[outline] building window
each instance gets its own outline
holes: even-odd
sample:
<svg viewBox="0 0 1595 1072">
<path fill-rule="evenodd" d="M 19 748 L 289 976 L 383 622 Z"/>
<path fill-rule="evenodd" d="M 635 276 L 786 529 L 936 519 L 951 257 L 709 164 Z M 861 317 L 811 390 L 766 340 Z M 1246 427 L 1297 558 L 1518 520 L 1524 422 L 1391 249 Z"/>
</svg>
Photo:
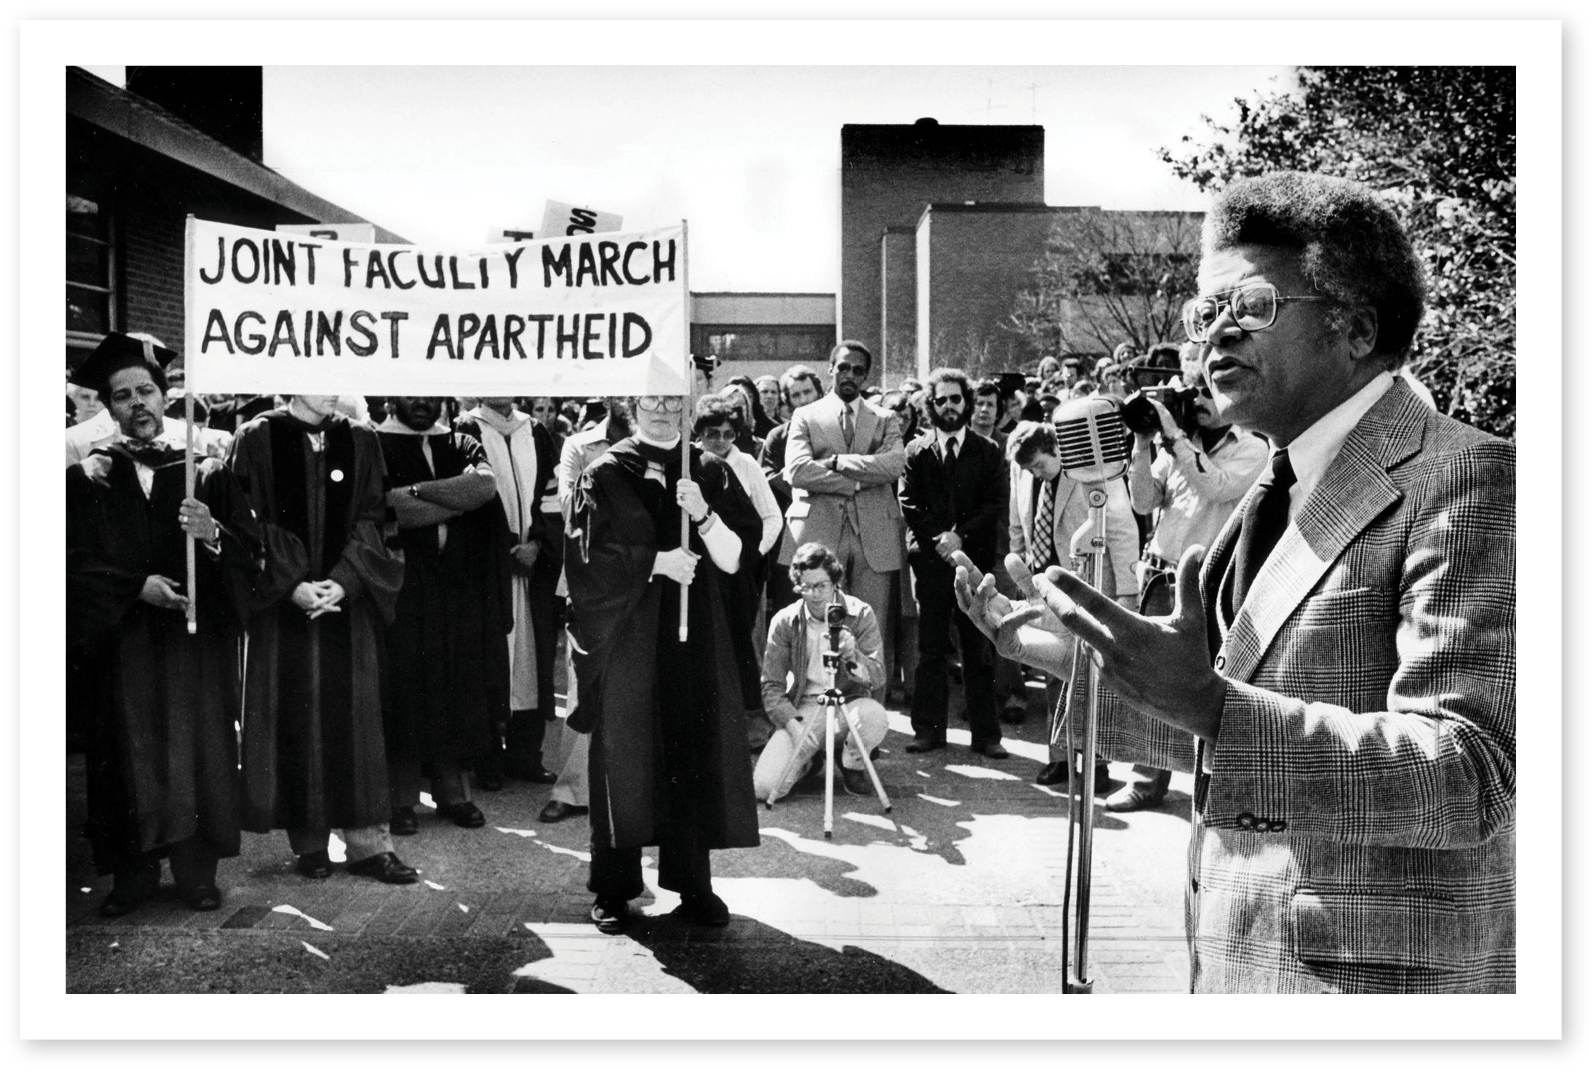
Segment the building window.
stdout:
<svg viewBox="0 0 1595 1072">
<path fill-rule="evenodd" d="M 790 364 L 824 364 L 835 337 L 835 329 L 828 325 L 699 325 L 694 328 L 695 351 L 712 353 L 723 361 L 747 360 L 784 362 Z"/>
<path fill-rule="evenodd" d="M 84 356 L 107 333 L 116 329 L 114 294 L 114 258 L 109 215 L 94 201 L 68 194 L 67 199 L 67 245 L 66 316 L 68 359 Z"/>
</svg>

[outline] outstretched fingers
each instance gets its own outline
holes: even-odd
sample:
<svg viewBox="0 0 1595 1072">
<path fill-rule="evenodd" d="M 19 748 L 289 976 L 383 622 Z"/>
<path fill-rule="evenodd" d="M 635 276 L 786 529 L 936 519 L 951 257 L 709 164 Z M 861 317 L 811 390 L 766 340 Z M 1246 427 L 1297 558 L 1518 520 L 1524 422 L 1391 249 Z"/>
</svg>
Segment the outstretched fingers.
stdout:
<svg viewBox="0 0 1595 1072">
<path fill-rule="evenodd" d="M 1009 553 L 1004 560 L 1004 565 L 1011 579 L 1015 582 L 1023 599 L 1036 599 L 1038 594 L 1032 575 L 1028 566 L 1020 556 L 1014 553 Z"/>
<path fill-rule="evenodd" d="M 1180 561 L 1177 572 L 1174 607 L 1172 617 L 1182 625 L 1189 624 L 1200 626 L 1205 630 L 1205 613 L 1200 590 L 1200 573 L 1206 549 L 1198 544 L 1187 548 Z"/>
<path fill-rule="evenodd" d="M 1102 650 L 1112 642 L 1113 615 L 1129 613 L 1086 583 L 1059 567 L 1051 567 L 1045 574 L 1036 576 L 1035 585 L 1040 597 L 1062 625 L 1095 649 Z"/>
</svg>

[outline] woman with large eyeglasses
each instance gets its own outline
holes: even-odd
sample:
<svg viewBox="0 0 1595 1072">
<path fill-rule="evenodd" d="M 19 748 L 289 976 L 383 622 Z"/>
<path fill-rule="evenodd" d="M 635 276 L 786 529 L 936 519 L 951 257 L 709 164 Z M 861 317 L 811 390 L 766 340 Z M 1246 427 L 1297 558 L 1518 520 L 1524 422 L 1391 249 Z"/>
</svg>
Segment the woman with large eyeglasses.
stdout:
<svg viewBox="0 0 1595 1072">
<path fill-rule="evenodd" d="M 585 471 L 573 497 L 567 576 L 573 607 L 573 639 L 582 652 L 575 730 L 592 732 L 589 772 L 593 836 L 589 889 L 596 896 L 589 918 L 604 934 L 623 931 L 631 918 L 628 902 L 643 893 L 641 849 L 658 844 L 660 886 L 682 894 L 677 916 L 690 924 L 725 925 L 730 912 L 711 887 L 710 849 L 755 846 L 759 841 L 739 676 L 721 585 L 714 580 L 741 570 L 743 548 L 759 539 L 757 516 L 725 462 L 692 446 L 688 472 L 681 463 L 682 397 L 646 395 L 635 403 L 634 435 L 621 441 Z M 679 604 L 685 589 L 690 628 L 685 642 L 678 635 Z M 687 546 L 679 541 L 682 510 L 691 521 Z"/>
</svg>

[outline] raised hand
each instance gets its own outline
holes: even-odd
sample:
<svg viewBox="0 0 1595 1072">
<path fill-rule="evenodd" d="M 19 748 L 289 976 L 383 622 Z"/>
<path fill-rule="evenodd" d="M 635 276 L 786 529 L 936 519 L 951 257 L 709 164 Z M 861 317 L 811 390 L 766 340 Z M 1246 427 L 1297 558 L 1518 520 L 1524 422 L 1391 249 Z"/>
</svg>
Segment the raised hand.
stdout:
<svg viewBox="0 0 1595 1072">
<path fill-rule="evenodd" d="M 1042 600 L 1062 626 L 1087 644 L 1104 680 L 1130 707 L 1210 741 L 1215 740 L 1226 694 L 1225 679 L 1213 669 L 1198 579 L 1204 548 L 1188 548 L 1179 565 L 1175 607 L 1170 616 L 1145 618 L 1115 602 L 1084 581 L 1054 566 L 1035 582 Z"/>
</svg>

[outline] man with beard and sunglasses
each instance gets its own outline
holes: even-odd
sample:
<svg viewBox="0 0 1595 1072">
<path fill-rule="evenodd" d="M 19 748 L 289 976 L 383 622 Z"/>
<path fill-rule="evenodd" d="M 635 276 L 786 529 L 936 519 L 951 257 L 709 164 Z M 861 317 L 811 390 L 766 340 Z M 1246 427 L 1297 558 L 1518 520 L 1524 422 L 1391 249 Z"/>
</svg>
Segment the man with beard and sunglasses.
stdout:
<svg viewBox="0 0 1595 1072">
<path fill-rule="evenodd" d="M 405 572 L 393 622 L 387 630 L 382 695 L 392 808 L 389 831 L 398 835 L 415 834 L 422 774 L 428 776 L 439 816 L 467 829 L 483 827 L 486 818 L 472 800 L 467 772 L 488 755 L 494 726 L 509 716 L 509 651 L 505 638 L 514 625 L 508 534 L 497 499 L 496 479 L 478 439 L 442 425 L 442 399 L 430 397 L 391 398 L 388 417 L 376 430 L 392 488 L 386 499 L 396 514 Z"/>
<path fill-rule="evenodd" d="M 955 614 L 953 554 L 961 551 L 976 563 L 995 563 L 999 531 L 1006 522 L 1009 477 L 1002 450 L 990 440 L 968 431 L 974 396 L 969 379 L 959 370 L 941 367 L 930 375 L 927 400 L 934 434 L 919 437 L 908 449 L 901 490 L 902 511 L 909 530 L 908 557 L 915 578 L 920 611 L 919 656 L 911 715 L 914 737 L 906 751 L 925 752 L 945 747 L 948 700 L 949 627 L 956 624 L 963 667 L 963 682 L 973 751 L 992 759 L 1005 759 L 995 701 L 992 645 L 965 615 Z"/>
</svg>

